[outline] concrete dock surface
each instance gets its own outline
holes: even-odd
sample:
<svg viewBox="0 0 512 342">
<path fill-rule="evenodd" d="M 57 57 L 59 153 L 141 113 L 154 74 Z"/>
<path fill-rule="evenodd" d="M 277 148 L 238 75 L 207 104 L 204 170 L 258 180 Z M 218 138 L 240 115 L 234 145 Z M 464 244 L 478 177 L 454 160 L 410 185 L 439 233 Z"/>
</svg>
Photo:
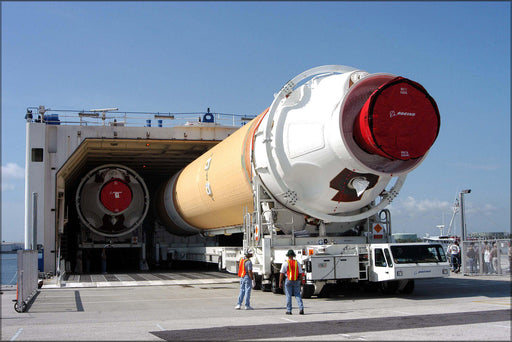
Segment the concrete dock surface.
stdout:
<svg viewBox="0 0 512 342">
<path fill-rule="evenodd" d="M 133 276 L 121 274 L 107 277 L 95 276 L 96 281 L 84 282 L 72 277 L 59 288 L 49 281 L 40 289 L 25 313 L 16 313 L 12 300 L 16 298 L 15 287 L 2 287 L 1 340 L 9 341 L 36 340 L 68 341 L 73 340 L 156 340 L 179 341 L 257 341 L 368 340 L 494 340 L 511 340 L 511 275 L 495 276 L 466 276 L 453 273 L 450 278 L 417 281 L 413 294 L 385 296 L 380 293 L 351 290 L 333 293 L 330 297 L 304 299 L 305 315 L 298 315 L 297 304 L 293 297 L 293 315 L 285 315 L 285 295 L 252 290 L 251 303 L 255 310 L 235 310 L 239 287 L 237 276 L 224 273 L 195 270 L 191 272 L 173 272 L 157 275 L 145 273 L 137 275 L 134 283 Z"/>
</svg>

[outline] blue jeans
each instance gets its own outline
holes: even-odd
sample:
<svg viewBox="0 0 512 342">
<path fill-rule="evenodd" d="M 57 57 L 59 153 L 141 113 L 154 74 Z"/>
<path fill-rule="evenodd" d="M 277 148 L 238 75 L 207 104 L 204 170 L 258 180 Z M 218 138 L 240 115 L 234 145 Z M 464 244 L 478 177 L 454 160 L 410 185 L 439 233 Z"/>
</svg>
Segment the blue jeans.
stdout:
<svg viewBox="0 0 512 342">
<path fill-rule="evenodd" d="M 240 290 L 238 300 L 238 305 L 242 305 L 243 300 L 245 295 L 245 305 L 246 307 L 250 306 L 250 298 L 252 287 L 252 282 L 251 278 L 247 275 L 240 279 Z"/>
<path fill-rule="evenodd" d="M 303 310 L 304 309 L 300 289 L 300 282 L 299 280 L 293 281 L 286 279 L 285 284 L 286 304 L 288 313 L 289 312 L 291 312 L 292 308 L 292 301 L 291 297 L 295 295 L 299 309 L 299 310 Z"/>
<path fill-rule="evenodd" d="M 470 273 L 475 273 L 477 272 L 476 261 L 475 263 L 475 258 L 470 258 L 468 257 L 469 266 L 470 270 Z"/>
</svg>

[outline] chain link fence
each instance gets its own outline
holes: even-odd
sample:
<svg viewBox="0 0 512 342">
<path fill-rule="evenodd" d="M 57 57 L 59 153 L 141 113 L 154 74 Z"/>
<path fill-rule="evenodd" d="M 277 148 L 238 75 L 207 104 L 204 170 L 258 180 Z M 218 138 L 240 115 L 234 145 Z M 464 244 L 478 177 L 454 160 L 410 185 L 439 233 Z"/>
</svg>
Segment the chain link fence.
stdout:
<svg viewBox="0 0 512 342">
<path fill-rule="evenodd" d="M 475 240 L 463 241 L 461 247 L 461 256 L 462 262 L 461 273 L 472 276 L 483 275 L 502 275 L 511 274 L 511 241 L 510 239 L 487 239 L 485 240 Z"/>
</svg>

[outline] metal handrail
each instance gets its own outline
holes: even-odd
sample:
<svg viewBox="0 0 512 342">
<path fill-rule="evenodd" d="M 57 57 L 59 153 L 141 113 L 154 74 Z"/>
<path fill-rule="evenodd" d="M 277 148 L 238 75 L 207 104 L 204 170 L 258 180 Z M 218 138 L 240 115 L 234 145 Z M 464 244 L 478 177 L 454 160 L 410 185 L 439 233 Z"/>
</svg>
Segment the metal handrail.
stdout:
<svg viewBox="0 0 512 342">
<path fill-rule="evenodd" d="M 257 116 L 255 115 L 219 113 L 211 112 L 186 112 L 182 113 L 174 112 L 150 112 L 128 111 L 119 111 L 115 108 L 87 110 L 73 110 L 47 109 L 43 106 L 37 107 L 27 107 L 25 119 L 28 122 L 38 122 L 56 125 L 104 126 L 156 127 L 169 127 L 198 125 L 207 126 L 226 126 L 237 127 L 242 126 Z"/>
</svg>

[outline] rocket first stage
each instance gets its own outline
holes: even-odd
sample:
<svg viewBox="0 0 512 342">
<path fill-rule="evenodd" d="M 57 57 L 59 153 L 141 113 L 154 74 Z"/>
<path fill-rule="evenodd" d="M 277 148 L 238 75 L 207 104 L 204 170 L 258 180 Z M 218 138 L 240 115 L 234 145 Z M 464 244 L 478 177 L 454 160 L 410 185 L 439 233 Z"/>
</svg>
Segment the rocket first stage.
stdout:
<svg viewBox="0 0 512 342">
<path fill-rule="evenodd" d="M 241 225 L 244 212 L 254 212 L 252 181 L 256 176 L 274 198 L 289 209 L 328 222 L 345 222 L 368 217 L 390 203 L 393 195 L 368 211 L 368 206 L 382 193 L 393 177 L 398 177 L 396 188 L 400 187 L 408 173 L 417 167 L 424 159 L 438 135 L 440 124 L 439 112 L 435 101 L 420 84 L 403 77 L 385 73 L 370 74 L 364 71 L 345 66 L 327 65 L 308 70 L 289 81 L 280 91 L 269 108 L 229 137 L 208 151 L 171 178 L 164 187 L 158 204 L 160 215 L 172 233 L 180 235 L 190 235 L 204 230 Z"/>
</svg>

